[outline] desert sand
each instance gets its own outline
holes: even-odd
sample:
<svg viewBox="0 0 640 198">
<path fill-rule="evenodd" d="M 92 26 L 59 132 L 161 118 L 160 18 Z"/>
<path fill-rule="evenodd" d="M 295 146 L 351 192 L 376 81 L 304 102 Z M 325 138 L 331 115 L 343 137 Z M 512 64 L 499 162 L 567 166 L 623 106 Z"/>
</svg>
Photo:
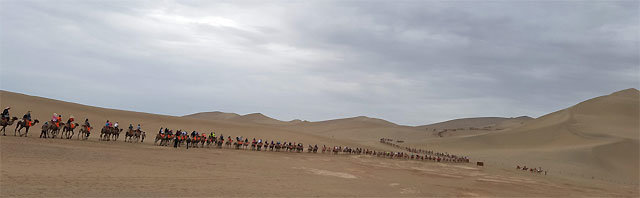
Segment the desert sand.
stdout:
<svg viewBox="0 0 640 198">
<path fill-rule="evenodd" d="M 317 122 L 299 121 L 280 121 L 258 113 L 246 115 L 218 112 L 199 113 L 185 116 L 169 116 L 102 108 L 3 91 L 0 92 L 0 106 L 12 106 L 12 116 L 20 117 L 28 110 L 32 110 L 32 118 L 47 121 L 53 112 L 63 115 L 64 121 L 72 114 L 79 123 L 88 117 L 93 126 L 101 126 L 106 120 L 117 121 L 123 126 L 141 123 L 148 136 L 144 143 L 128 143 L 121 141 L 99 141 L 95 131 L 87 141 L 72 139 L 39 139 L 40 123 L 32 128 L 28 137 L 14 137 L 15 124 L 7 128 L 7 136 L 0 136 L 0 196 L 20 196 L 75 197 L 98 196 L 122 197 L 127 196 L 268 196 L 305 197 L 312 196 L 333 197 L 374 196 L 383 197 L 420 196 L 545 196 L 561 197 L 589 196 L 608 197 L 612 196 L 639 197 L 639 129 L 640 93 L 635 89 L 629 89 L 596 98 L 535 119 L 526 117 L 465 119 L 423 126 L 402 126 L 383 120 L 364 116 Z M 400 150 L 378 142 L 381 137 L 405 141 L 399 145 L 469 156 L 473 162 L 482 161 L 486 166 L 478 167 L 473 163 L 442 163 L 380 158 L 366 155 L 340 155 L 303 153 L 261 152 L 229 149 L 201 148 L 190 149 L 154 146 L 152 139 L 160 127 L 208 132 L 214 131 L 218 134 L 261 138 L 268 140 L 282 140 L 330 146 L 341 145 L 391 151 Z M 517 165 L 541 167 L 549 172 L 545 175 L 515 170 Z M 432 132 L 437 128 L 467 128 L 442 137 Z M 492 128 L 479 133 L 468 128 Z"/>
</svg>

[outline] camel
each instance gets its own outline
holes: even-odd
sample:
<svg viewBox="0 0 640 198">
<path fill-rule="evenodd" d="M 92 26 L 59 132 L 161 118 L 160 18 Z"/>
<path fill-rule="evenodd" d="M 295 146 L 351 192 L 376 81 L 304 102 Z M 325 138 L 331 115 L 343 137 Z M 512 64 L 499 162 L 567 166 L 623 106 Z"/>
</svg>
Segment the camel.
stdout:
<svg viewBox="0 0 640 198">
<path fill-rule="evenodd" d="M 42 127 L 41 134 L 40 133 L 40 138 L 47 138 L 47 133 L 49 129 L 49 122 L 45 122 Z"/>
<path fill-rule="evenodd" d="M 275 146 L 275 151 L 278 152 L 280 151 L 281 147 L 281 146 L 278 142 Z"/>
<path fill-rule="evenodd" d="M 108 126 L 103 126 L 102 130 L 101 128 L 100 140 L 108 141 L 110 140 L 111 130 L 112 132 L 111 128 L 106 127 Z"/>
<path fill-rule="evenodd" d="M 18 121 L 17 126 L 16 124 L 16 129 L 14 129 L 14 137 L 17 130 L 18 135 L 19 133 L 21 138 L 23 135 L 21 132 L 22 129 L 25 128 L 26 128 L 26 130 L 24 136 L 26 137 L 28 137 L 29 128 L 32 126 L 36 126 L 35 125 L 40 122 L 38 121 L 40 120 L 36 119 L 32 122 L 22 120 Z"/>
<path fill-rule="evenodd" d="M 141 131 L 140 135 L 141 139 L 141 143 L 143 143 L 145 138 L 146 138 L 146 133 L 143 131 Z"/>
<path fill-rule="evenodd" d="M 128 139 L 129 142 L 138 142 L 139 138 L 140 140 L 141 135 L 143 132 L 139 130 L 129 129 L 127 133 L 125 133 L 125 141 L 126 143 Z"/>
<path fill-rule="evenodd" d="M 113 141 L 117 141 L 118 138 L 119 140 L 119 136 L 123 129 L 118 128 L 116 127 L 117 128 L 112 128 L 111 136 L 111 140 Z"/>
<path fill-rule="evenodd" d="M 63 126 L 62 124 L 58 122 L 59 123 L 53 123 L 53 122 L 49 124 L 48 130 L 51 136 L 51 138 L 55 138 L 60 132 Z"/>
<path fill-rule="evenodd" d="M 226 147 L 229 148 L 231 147 L 232 143 L 232 141 L 230 137 L 227 142 L 225 144 Z"/>
<path fill-rule="evenodd" d="M 101 131 L 100 140 L 109 141 L 114 140 L 112 141 L 116 141 L 118 139 L 120 132 L 124 129 L 120 129 L 111 127 L 107 128 L 108 127 L 104 126 Z"/>
<path fill-rule="evenodd" d="M 154 143 L 154 145 L 158 145 L 158 140 L 159 142 L 160 140 L 160 144 L 159 145 L 161 146 L 165 145 L 163 144 L 165 141 L 165 137 L 169 136 L 167 135 L 163 135 L 165 134 L 158 133 L 156 136 Z"/>
<path fill-rule="evenodd" d="M 81 128 L 77 137 L 78 140 L 81 136 L 83 140 L 87 140 L 90 134 L 91 127 L 87 126 L 84 123 Z"/>
<path fill-rule="evenodd" d="M 79 126 L 78 123 L 69 123 L 64 125 L 62 130 L 61 139 L 63 138 L 63 137 L 67 139 L 71 139 L 74 134 L 74 130 Z"/>
<path fill-rule="evenodd" d="M 15 120 L 19 119 L 16 117 L 12 117 L 12 118 L 8 120 L 3 120 L 5 119 L 0 120 L 0 126 L 2 126 L 2 128 L 0 130 L 4 131 L 3 132 L 3 136 L 6 136 L 6 130 L 5 130 L 7 126 L 8 126 L 12 125 L 15 121 Z"/>
<path fill-rule="evenodd" d="M 214 137 L 209 137 L 208 139 L 207 137 L 206 144 L 207 142 L 207 147 L 210 148 L 210 145 L 213 144 L 215 145 L 216 143 L 216 138 Z"/>
<path fill-rule="evenodd" d="M 224 140 L 225 139 L 221 138 L 216 142 L 216 144 L 218 148 L 222 148 L 223 142 L 224 144 Z"/>
</svg>

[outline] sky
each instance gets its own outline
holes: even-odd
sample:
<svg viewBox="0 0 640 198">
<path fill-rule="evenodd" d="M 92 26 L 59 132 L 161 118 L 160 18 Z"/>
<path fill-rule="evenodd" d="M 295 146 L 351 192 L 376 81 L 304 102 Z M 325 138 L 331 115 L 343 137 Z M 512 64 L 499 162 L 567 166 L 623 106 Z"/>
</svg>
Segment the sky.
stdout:
<svg viewBox="0 0 640 198">
<path fill-rule="evenodd" d="M 316 121 L 357 116 L 375 117 L 406 125 L 422 125 L 456 118 L 490 116 L 507 117 L 526 116 L 537 117 L 571 106 L 585 100 L 624 89 L 640 87 L 640 3 L 636 1 L 383 1 L 116 1 L 55 1 L 1 0 L 0 5 L 0 89 L 94 106 L 178 116 L 205 111 L 219 111 L 245 114 L 258 112 L 280 120 L 298 119 Z"/>
</svg>

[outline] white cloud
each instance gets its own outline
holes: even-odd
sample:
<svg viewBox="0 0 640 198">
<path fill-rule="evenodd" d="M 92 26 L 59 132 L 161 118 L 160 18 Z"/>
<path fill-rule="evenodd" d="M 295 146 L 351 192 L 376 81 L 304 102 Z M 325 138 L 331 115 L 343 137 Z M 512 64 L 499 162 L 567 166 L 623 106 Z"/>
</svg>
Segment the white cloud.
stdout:
<svg viewBox="0 0 640 198">
<path fill-rule="evenodd" d="M 295 119 L 318 120 L 361 115 L 376 116 L 403 124 L 420 124 L 467 116 L 534 116 L 576 103 L 587 92 L 595 96 L 638 85 L 638 19 L 637 2 L 621 7 L 616 2 L 591 4 L 582 2 L 567 2 L 550 5 L 534 3 L 476 2 L 455 3 L 437 2 L 347 2 L 343 1 L 283 2 L 189 2 L 169 1 L 65 2 L 5 1 L 0 8 L 0 75 L 2 89 L 113 108 L 137 108 L 131 110 L 178 115 L 202 111 L 221 110 L 242 113 L 262 112 L 284 120 Z M 80 90 L 81 96 L 49 89 L 50 82 L 65 82 L 61 90 Z M 109 101 L 107 97 L 125 97 L 129 100 Z"/>
</svg>

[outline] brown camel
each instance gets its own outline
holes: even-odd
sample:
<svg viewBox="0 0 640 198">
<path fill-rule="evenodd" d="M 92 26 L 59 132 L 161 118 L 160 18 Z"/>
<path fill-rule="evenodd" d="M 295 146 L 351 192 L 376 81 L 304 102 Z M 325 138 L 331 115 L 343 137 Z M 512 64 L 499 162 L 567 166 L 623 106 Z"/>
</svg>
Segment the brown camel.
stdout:
<svg viewBox="0 0 640 198">
<path fill-rule="evenodd" d="M 74 134 L 74 130 L 79 126 L 78 123 L 69 123 L 71 124 L 66 124 L 64 125 L 62 131 L 61 138 L 62 140 L 63 136 L 67 139 L 71 139 Z"/>
<path fill-rule="evenodd" d="M 84 123 L 81 127 L 81 128 L 77 137 L 77 139 L 80 139 L 81 136 L 83 140 L 87 140 L 90 134 L 90 130 L 93 128 L 86 125 Z"/>
<path fill-rule="evenodd" d="M 104 140 L 108 141 L 112 140 L 115 141 L 117 140 L 122 129 L 115 128 L 111 127 L 107 128 L 106 126 L 104 127 L 103 127 L 101 131 L 100 140 Z"/>
<path fill-rule="evenodd" d="M 5 119 L 0 120 L 0 126 L 2 126 L 2 128 L 0 130 L 3 131 L 3 136 L 6 136 L 6 130 L 5 130 L 7 126 L 8 126 L 12 125 L 15 121 L 15 120 L 19 119 L 16 117 L 12 117 L 12 118 L 8 120 L 3 120 Z"/>
<path fill-rule="evenodd" d="M 129 142 L 137 142 L 139 141 L 141 137 L 144 132 L 139 130 L 129 129 L 129 132 L 128 130 L 126 134 L 125 132 L 125 143 L 128 139 Z M 146 138 L 146 133 L 145 136 Z"/>
<path fill-rule="evenodd" d="M 28 137 L 29 128 L 32 126 L 35 126 L 40 121 L 37 119 L 30 123 L 27 121 L 22 120 L 18 121 L 17 126 L 16 124 L 16 129 L 14 129 L 14 136 L 16 136 L 16 132 L 21 135 L 20 136 L 21 138 L 23 135 L 21 132 L 22 129 L 25 128 L 26 128 L 26 130 L 24 136 L 27 137 Z"/>
<path fill-rule="evenodd" d="M 59 123 L 59 126 L 52 122 L 53 123 L 49 123 L 48 131 L 50 131 L 51 138 L 55 138 L 60 132 L 64 125 L 63 123 Z"/>
<path fill-rule="evenodd" d="M 41 134 L 40 133 L 40 138 L 47 138 L 47 133 L 49 129 L 49 122 L 45 122 L 42 127 Z"/>
</svg>

